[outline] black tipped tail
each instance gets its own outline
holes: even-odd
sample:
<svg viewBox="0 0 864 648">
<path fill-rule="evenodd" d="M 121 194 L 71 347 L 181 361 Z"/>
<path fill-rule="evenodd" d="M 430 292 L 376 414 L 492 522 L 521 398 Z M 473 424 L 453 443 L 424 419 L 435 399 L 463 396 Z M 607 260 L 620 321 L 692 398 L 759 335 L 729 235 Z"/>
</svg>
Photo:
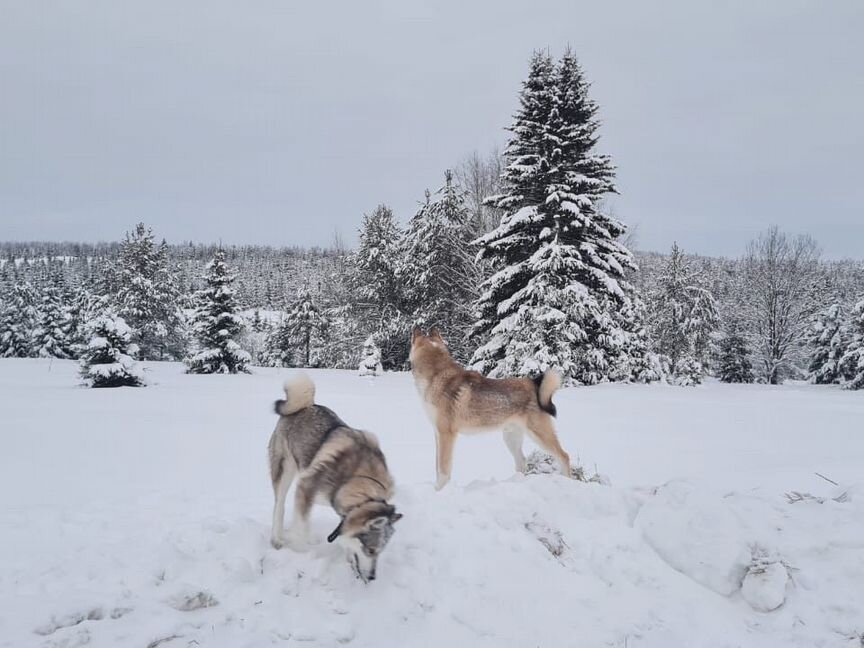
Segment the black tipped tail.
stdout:
<svg viewBox="0 0 864 648">
<path fill-rule="evenodd" d="M 549 369 L 541 375 L 533 377 L 539 408 L 556 418 L 557 413 L 557 409 L 555 405 L 552 401 L 552 397 L 561 385 L 561 376 L 557 371 Z"/>
</svg>

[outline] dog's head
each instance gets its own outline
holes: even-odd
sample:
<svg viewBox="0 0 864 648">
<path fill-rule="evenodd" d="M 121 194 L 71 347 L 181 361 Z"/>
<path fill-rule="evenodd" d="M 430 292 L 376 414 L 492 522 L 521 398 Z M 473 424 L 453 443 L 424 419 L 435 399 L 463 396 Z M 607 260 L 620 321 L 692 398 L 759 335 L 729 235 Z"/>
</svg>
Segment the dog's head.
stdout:
<svg viewBox="0 0 864 648">
<path fill-rule="evenodd" d="M 419 326 L 414 326 L 411 337 L 411 347 L 409 355 L 409 360 L 413 363 L 418 362 L 422 355 L 432 353 L 439 356 L 441 351 L 449 355 L 446 343 L 440 333 L 437 327 L 432 327 L 426 335 Z"/>
<path fill-rule="evenodd" d="M 348 560 L 356 576 L 367 583 L 376 579 L 377 560 L 395 530 L 394 525 L 402 516 L 393 506 L 384 502 L 374 501 L 352 509 L 328 538 L 329 543 L 338 540 L 347 550 Z"/>
</svg>

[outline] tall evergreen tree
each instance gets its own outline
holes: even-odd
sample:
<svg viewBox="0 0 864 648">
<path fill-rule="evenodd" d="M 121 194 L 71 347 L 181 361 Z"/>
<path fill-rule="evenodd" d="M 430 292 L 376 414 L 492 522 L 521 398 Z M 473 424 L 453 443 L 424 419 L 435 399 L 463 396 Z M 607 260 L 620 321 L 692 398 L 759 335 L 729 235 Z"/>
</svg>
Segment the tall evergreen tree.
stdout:
<svg viewBox="0 0 864 648">
<path fill-rule="evenodd" d="M 719 346 L 719 358 L 718 377 L 722 382 L 731 383 L 752 383 L 754 379 L 751 363 L 749 359 L 749 351 L 747 347 L 746 340 L 737 324 L 733 322 L 728 329 Z"/>
<path fill-rule="evenodd" d="M 295 366 L 295 357 L 297 349 L 294 341 L 285 325 L 285 315 L 283 314 L 282 318 L 270 328 L 265 337 L 261 359 L 262 364 L 266 366 L 279 367 L 290 367 Z"/>
<path fill-rule="evenodd" d="M 471 216 L 465 204 L 464 193 L 454 182 L 450 170 L 445 173 L 445 184 L 432 198 L 427 191 L 426 201 L 412 219 L 404 238 L 402 256 L 403 262 L 397 275 L 403 279 L 409 307 L 416 323 L 437 326 L 447 340 L 454 357 L 461 361 L 468 361 L 467 335 L 473 322 L 473 302 L 476 298 L 480 273 L 474 258 L 476 253 L 470 246 Z"/>
<path fill-rule="evenodd" d="M 511 129 L 512 136 L 504 155 L 507 163 L 502 176 L 503 193 L 493 200 L 505 213 L 498 228 L 477 240 L 481 257 L 491 263 L 496 272 L 482 285 L 477 307 L 480 317 L 472 333 L 485 344 L 473 354 L 474 366 L 493 375 L 533 373 L 555 365 L 571 379 L 590 384 L 612 378 L 639 323 L 622 319 L 622 313 L 635 313 L 632 304 L 633 287 L 624 279 L 627 272 L 636 268 L 630 253 L 620 240 L 626 227 L 601 210 L 599 204 L 604 196 L 614 191 L 614 168 L 609 158 L 594 152 L 598 137 L 597 105 L 588 97 L 589 86 L 574 55 L 568 50 L 556 66 L 547 54 L 535 53 L 520 95 L 520 106 Z"/>
<path fill-rule="evenodd" d="M 815 320 L 808 331 L 807 342 L 810 349 L 810 357 L 808 369 L 808 376 L 810 381 L 816 384 L 831 384 L 843 382 L 843 377 L 841 369 L 841 360 L 847 349 L 849 341 L 849 332 L 847 328 L 847 318 L 840 303 L 834 303 L 816 315 Z"/>
<path fill-rule="evenodd" d="M 651 328 L 654 349 L 668 359 L 669 371 L 673 377 L 684 383 L 689 384 L 700 382 L 708 360 L 708 341 L 717 324 L 716 304 L 709 290 L 705 288 L 698 273 L 693 271 L 687 259 L 676 243 L 674 244 L 667 263 L 658 278 L 652 301 Z"/>
<path fill-rule="evenodd" d="M 33 336 L 33 346 L 35 354 L 41 357 L 49 357 L 65 359 L 73 357 L 74 332 L 74 324 L 71 317 L 68 304 L 64 304 L 62 290 L 57 284 L 56 278 L 42 288 L 35 330 Z"/>
<path fill-rule="evenodd" d="M 283 322 L 285 338 L 290 341 L 297 350 L 296 359 L 299 366 L 308 367 L 317 366 L 318 356 L 317 352 L 326 329 L 327 323 L 314 300 L 308 287 L 303 287 L 299 293 L 296 301 Z"/>
<path fill-rule="evenodd" d="M 358 248 L 356 254 L 356 264 L 358 271 L 356 287 L 363 299 L 379 313 L 389 308 L 400 309 L 403 298 L 403 291 L 397 276 L 400 244 L 402 233 L 390 208 L 382 203 L 370 214 L 365 214 L 360 232 Z"/>
<path fill-rule="evenodd" d="M 850 332 L 848 346 L 840 361 L 840 371 L 844 378 L 848 380 L 846 387 L 856 390 L 864 389 L 864 299 L 860 299 L 854 307 L 849 327 Z"/>
<path fill-rule="evenodd" d="M 26 282 L 19 282 L 14 285 L 4 304 L 0 317 L 0 357 L 35 357 L 36 353 L 34 346 L 33 333 L 37 320 L 38 314 L 35 305 L 35 297 L 31 285 Z"/>
<path fill-rule="evenodd" d="M 144 382 L 143 372 L 134 359 L 138 347 L 131 341 L 132 332 L 123 319 L 108 311 L 90 321 L 87 326 L 88 343 L 82 354 L 80 372 L 85 384 L 93 388 L 130 386 L 142 386 Z"/>
<path fill-rule="evenodd" d="M 406 315 L 405 292 L 398 275 L 402 234 L 389 207 L 381 205 L 365 217 L 360 231 L 359 246 L 353 258 L 356 271 L 351 281 L 358 298 L 353 304 L 354 315 L 362 324 L 362 334 L 372 333 L 382 352 L 382 363 L 385 369 L 401 369 L 406 366 L 409 349 L 409 336 L 411 323 Z"/>
<path fill-rule="evenodd" d="M 141 359 L 161 360 L 181 357 L 184 349 L 183 322 L 179 307 L 179 293 L 176 283 L 176 269 L 169 266 L 166 243 L 156 244 L 152 231 L 140 222 L 132 233 L 127 233 L 121 247 L 119 257 L 107 279 L 107 293 L 118 313 L 133 330 L 133 338 L 138 345 Z"/>
<path fill-rule="evenodd" d="M 247 367 L 251 359 L 249 353 L 242 349 L 236 341 L 244 326 L 243 320 L 237 313 L 235 292 L 232 287 L 233 277 L 226 266 L 224 250 L 219 249 L 212 260 L 206 267 L 206 287 L 197 293 L 196 300 L 198 305 L 195 314 L 193 328 L 199 347 L 198 351 L 186 360 L 188 373 L 200 374 L 249 372 Z"/>
</svg>

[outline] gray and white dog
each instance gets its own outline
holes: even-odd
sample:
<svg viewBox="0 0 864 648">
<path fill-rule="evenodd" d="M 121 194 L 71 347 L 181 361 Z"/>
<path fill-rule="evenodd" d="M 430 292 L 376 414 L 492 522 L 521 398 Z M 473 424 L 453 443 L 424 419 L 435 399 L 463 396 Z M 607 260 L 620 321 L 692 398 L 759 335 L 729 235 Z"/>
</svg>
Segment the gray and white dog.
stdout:
<svg viewBox="0 0 864 648">
<path fill-rule="evenodd" d="M 330 409 L 314 403 L 315 387 L 308 375 L 300 374 L 284 384 L 286 399 L 276 401 L 275 410 L 280 417 L 269 443 L 269 463 L 275 498 L 271 542 L 277 550 L 286 543 L 296 550 L 304 550 L 310 542 L 308 521 L 312 505 L 317 502 L 330 504 L 341 518 L 339 525 L 327 538 L 328 542 L 339 540 L 348 551 L 348 559 L 356 575 L 365 582 L 375 580 L 378 557 L 395 530 L 393 526 L 402 516 L 388 501 L 393 496 L 393 481 L 376 437 L 371 433 L 351 428 Z M 287 492 L 298 475 L 292 523 L 283 541 L 284 507 Z"/>
</svg>

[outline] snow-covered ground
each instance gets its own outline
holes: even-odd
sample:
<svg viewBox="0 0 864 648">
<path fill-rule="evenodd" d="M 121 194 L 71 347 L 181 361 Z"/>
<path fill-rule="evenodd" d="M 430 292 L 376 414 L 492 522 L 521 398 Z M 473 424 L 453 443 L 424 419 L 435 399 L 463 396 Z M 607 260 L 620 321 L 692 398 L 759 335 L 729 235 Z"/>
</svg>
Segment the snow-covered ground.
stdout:
<svg viewBox="0 0 864 648">
<path fill-rule="evenodd" d="M 102 390 L 79 388 L 75 363 L 0 359 L 0 647 L 135 648 L 303 646 L 520 647 L 832 646 L 861 647 L 864 619 L 864 396 L 828 387 L 707 385 L 695 388 L 617 385 L 565 390 L 556 397 L 562 443 L 592 473 L 595 467 L 610 478 L 612 486 L 573 482 L 553 475 L 513 476 L 511 458 L 496 434 L 459 439 L 453 483 L 440 493 L 433 491 L 433 435 L 406 373 L 370 379 L 339 371 L 313 371 L 320 401 L 332 407 L 349 423 L 377 432 L 398 483 L 397 507 L 405 516 L 379 564 L 378 580 L 367 585 L 355 580 L 336 546 L 324 542 L 306 554 L 271 549 L 268 540 L 272 499 L 264 450 L 275 420 L 270 408 L 288 371 L 257 369 L 253 376 L 185 376 L 178 364 L 148 364 L 149 388 Z M 312 531 L 322 539 L 336 524 L 332 510 L 315 508 Z M 784 494 L 793 490 L 819 497 L 791 503 Z M 815 472 L 839 482 L 834 487 Z"/>
</svg>

